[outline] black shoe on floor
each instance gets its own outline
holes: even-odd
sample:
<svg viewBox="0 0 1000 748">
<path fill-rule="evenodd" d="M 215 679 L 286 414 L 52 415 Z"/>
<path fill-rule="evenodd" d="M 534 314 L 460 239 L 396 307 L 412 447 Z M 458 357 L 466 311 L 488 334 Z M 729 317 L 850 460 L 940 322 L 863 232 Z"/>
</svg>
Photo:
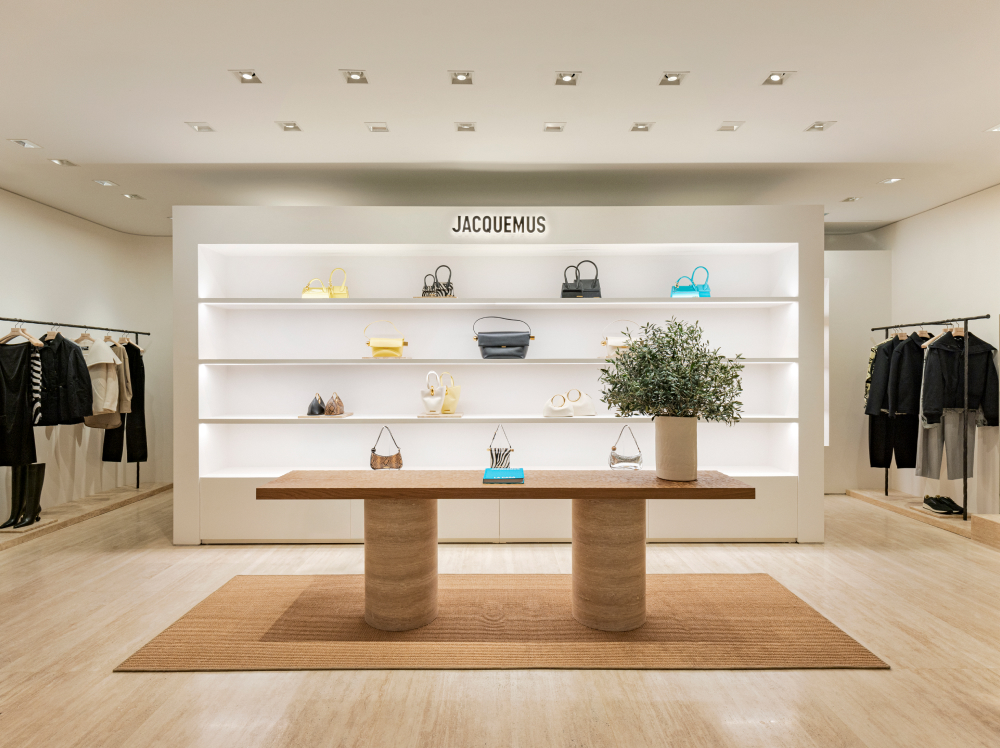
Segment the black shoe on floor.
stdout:
<svg viewBox="0 0 1000 748">
<path fill-rule="evenodd" d="M 963 514 L 964 512 L 963 508 L 955 502 L 949 497 L 939 496 L 934 497 L 944 506 L 950 508 L 952 514 Z"/>
<path fill-rule="evenodd" d="M 924 496 L 923 507 L 937 514 L 952 514 L 952 511 L 950 507 L 942 502 L 939 497 Z"/>
</svg>

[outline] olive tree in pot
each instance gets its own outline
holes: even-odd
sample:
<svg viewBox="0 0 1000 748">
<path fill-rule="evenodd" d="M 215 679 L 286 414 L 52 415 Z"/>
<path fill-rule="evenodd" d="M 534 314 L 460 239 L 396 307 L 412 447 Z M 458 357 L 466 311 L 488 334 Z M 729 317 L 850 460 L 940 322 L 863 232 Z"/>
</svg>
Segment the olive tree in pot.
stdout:
<svg viewBox="0 0 1000 748">
<path fill-rule="evenodd" d="M 628 335 L 628 345 L 601 370 L 602 401 L 617 409 L 620 416 L 645 415 L 654 418 L 656 473 L 658 478 L 677 481 L 697 480 L 697 419 L 734 424 L 740 420 L 742 404 L 737 399 L 742 391 L 741 374 L 744 367 L 740 354 L 732 360 L 711 349 L 702 338 L 703 331 L 697 322 L 692 324 L 672 318 L 662 326 L 652 323 L 646 324 L 636 336 Z"/>
</svg>

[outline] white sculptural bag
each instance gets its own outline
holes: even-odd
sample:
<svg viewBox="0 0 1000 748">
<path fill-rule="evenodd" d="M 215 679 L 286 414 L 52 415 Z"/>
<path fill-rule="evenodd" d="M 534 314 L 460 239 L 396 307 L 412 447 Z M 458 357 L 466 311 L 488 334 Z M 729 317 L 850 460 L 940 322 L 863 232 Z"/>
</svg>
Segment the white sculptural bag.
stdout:
<svg viewBox="0 0 1000 748">
<path fill-rule="evenodd" d="M 437 373 L 433 371 L 428 372 L 425 382 L 428 388 L 421 390 L 421 395 L 424 407 L 424 412 L 430 414 L 440 414 L 445 397 L 446 389 L 441 382 Z"/>
<path fill-rule="evenodd" d="M 543 417 L 569 417 L 573 415 L 573 408 L 564 395 L 558 394 L 553 396 L 543 407 L 542 413 Z M 559 398 L 561 402 L 557 405 L 555 402 L 556 398 Z"/>
<path fill-rule="evenodd" d="M 621 334 L 617 335 L 606 335 L 600 344 L 606 347 L 606 358 L 610 359 L 615 358 L 624 350 L 628 348 L 629 338 L 626 334 Z M 605 327 L 605 332 L 610 327 L 620 322 L 627 322 L 639 329 L 640 327 L 637 323 L 630 320 L 616 320 Z M 627 333 L 631 332 L 631 328 L 627 325 L 622 332 Z"/>
<path fill-rule="evenodd" d="M 565 399 L 571 407 L 573 416 L 596 416 L 596 409 L 594 401 L 588 394 L 584 393 L 578 389 L 573 389 L 566 393 Z M 573 399 L 570 395 L 574 391 L 578 393 L 577 399 Z"/>
</svg>

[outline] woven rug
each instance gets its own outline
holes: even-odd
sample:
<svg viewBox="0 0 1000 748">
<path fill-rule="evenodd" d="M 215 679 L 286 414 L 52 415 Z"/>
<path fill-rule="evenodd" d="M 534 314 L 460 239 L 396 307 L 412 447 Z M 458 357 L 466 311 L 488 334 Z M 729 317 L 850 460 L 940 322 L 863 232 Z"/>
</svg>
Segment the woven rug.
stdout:
<svg viewBox="0 0 1000 748">
<path fill-rule="evenodd" d="M 237 576 L 122 663 L 116 671 L 233 671 L 334 669 L 729 669 L 888 668 L 882 661 L 767 574 L 682 574 L 647 576 L 647 623 L 635 631 L 620 633 L 597 632 L 578 623 L 571 616 L 570 575 L 440 575 L 439 580 L 439 617 L 427 626 L 409 632 L 382 632 L 364 623 L 363 577 L 359 575 L 290 576 Z"/>
</svg>

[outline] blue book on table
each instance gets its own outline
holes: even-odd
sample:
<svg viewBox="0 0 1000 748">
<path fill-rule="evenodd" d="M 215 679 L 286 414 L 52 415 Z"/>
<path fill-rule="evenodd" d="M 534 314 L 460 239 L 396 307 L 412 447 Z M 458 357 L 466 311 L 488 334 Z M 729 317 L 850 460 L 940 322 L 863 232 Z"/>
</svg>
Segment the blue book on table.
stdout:
<svg viewBox="0 0 1000 748">
<path fill-rule="evenodd" d="M 524 484 L 524 472 L 523 468 L 511 469 L 503 469 L 487 468 L 484 473 L 483 482 L 485 484 L 497 483 L 520 484 Z"/>
</svg>

